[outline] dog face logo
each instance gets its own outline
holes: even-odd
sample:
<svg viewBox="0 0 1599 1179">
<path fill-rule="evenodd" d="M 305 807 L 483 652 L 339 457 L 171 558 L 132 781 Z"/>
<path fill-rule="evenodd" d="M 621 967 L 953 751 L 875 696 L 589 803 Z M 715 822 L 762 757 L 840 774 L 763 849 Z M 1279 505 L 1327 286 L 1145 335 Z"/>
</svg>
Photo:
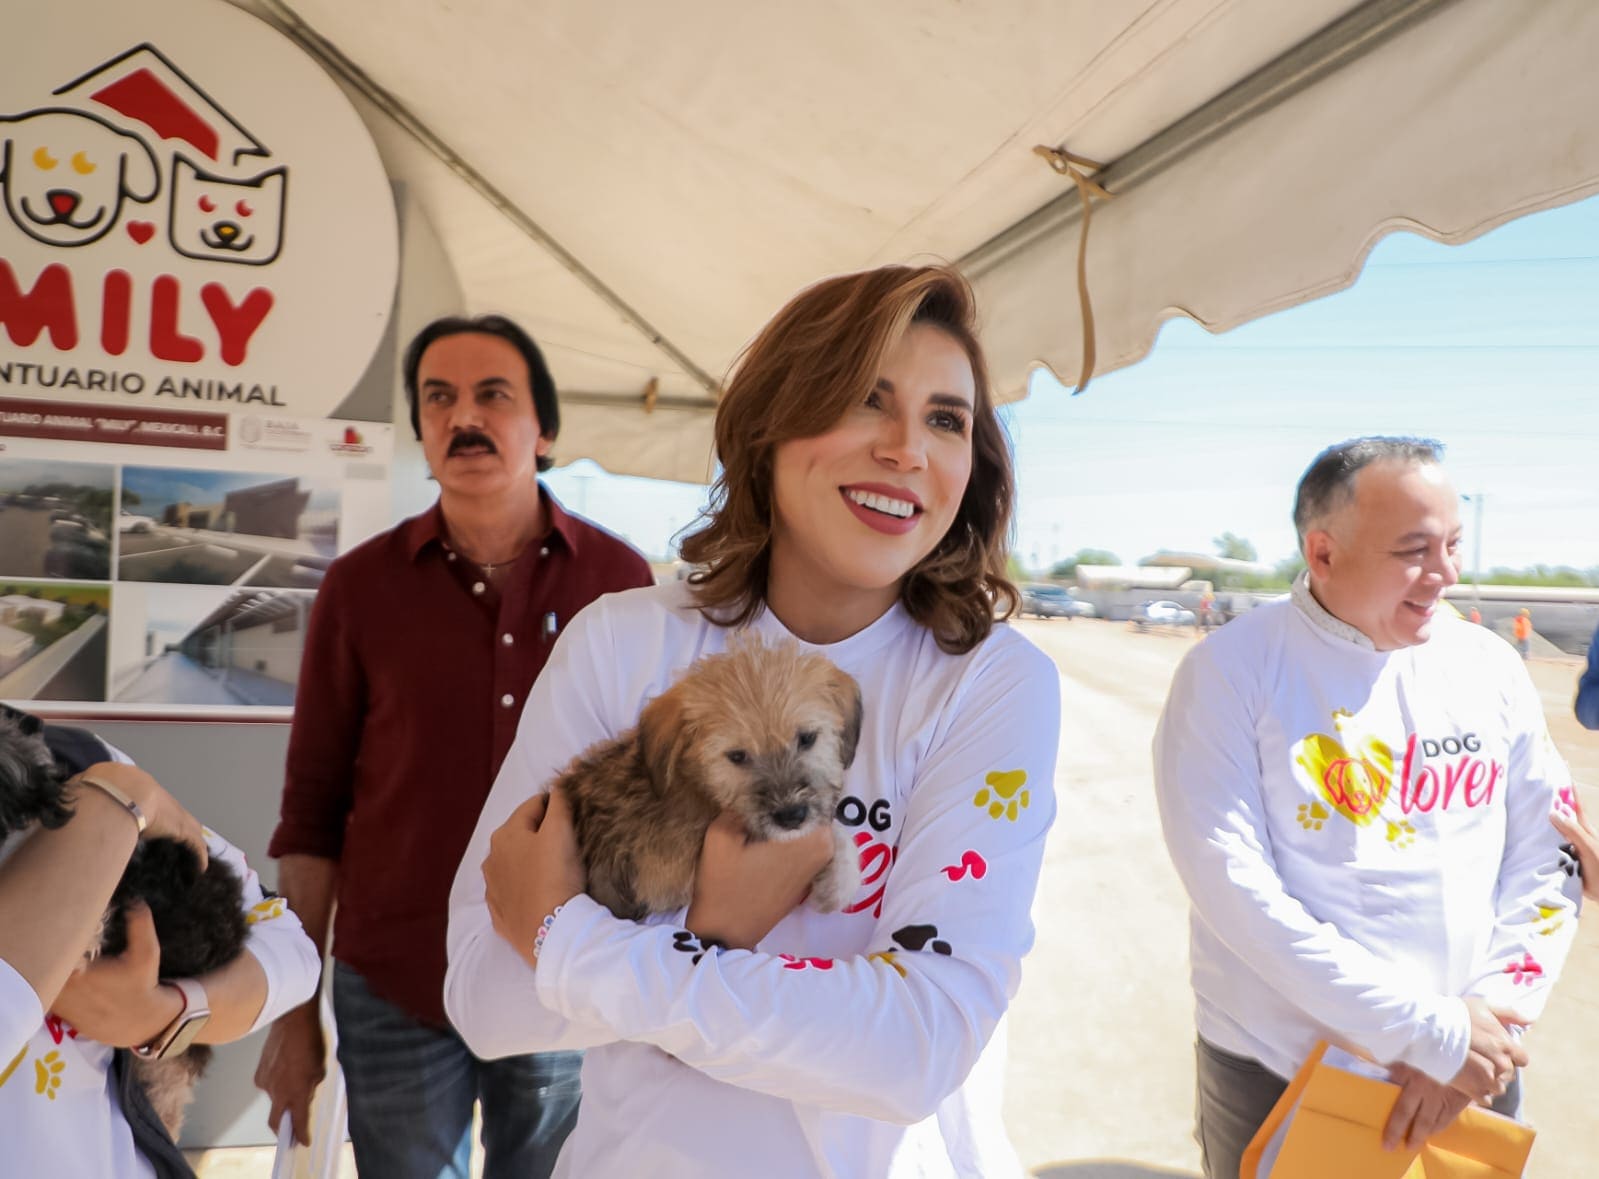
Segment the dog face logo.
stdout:
<svg viewBox="0 0 1599 1179">
<path fill-rule="evenodd" d="M 179 253 L 191 258 L 261 265 L 274 261 L 281 247 L 285 204 L 286 168 L 279 167 L 248 180 L 235 180 L 200 171 L 185 158 L 174 159 L 170 227 L 170 242 Z"/>
<path fill-rule="evenodd" d="M 54 246 L 77 247 L 104 238 L 118 221 L 123 199 L 149 203 L 161 187 L 153 153 L 137 136 L 116 129 L 99 117 L 64 109 L 50 108 L 0 120 L 0 176 L 7 212 L 18 227 L 35 240 Z"/>
<path fill-rule="evenodd" d="M 842 797 L 844 772 L 853 761 L 862 723 L 862 706 L 858 684 L 824 657 L 803 653 L 794 642 L 771 647 L 746 639 L 697 663 L 691 675 L 649 704 L 640 719 L 640 738 L 653 781 L 664 783 L 687 775 L 719 809 L 739 815 L 752 840 L 786 840 L 831 822 Z"/>
</svg>

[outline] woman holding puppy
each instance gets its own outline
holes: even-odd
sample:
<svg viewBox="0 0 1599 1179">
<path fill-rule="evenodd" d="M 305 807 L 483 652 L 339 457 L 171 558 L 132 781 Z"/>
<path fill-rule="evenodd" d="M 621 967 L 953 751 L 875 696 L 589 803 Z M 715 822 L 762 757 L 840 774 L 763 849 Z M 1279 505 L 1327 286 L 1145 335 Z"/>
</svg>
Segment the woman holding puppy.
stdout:
<svg viewBox="0 0 1599 1179">
<path fill-rule="evenodd" d="M 533 694 L 453 887 L 445 1008 L 479 1056 L 585 1048 L 584 1101 L 555 1173 L 567 1177 L 995 1176 L 1020 1173 L 998 1122 L 998 1077 L 971 1075 L 1020 981 L 1020 960 L 1034 940 L 1029 914 L 1054 805 L 1052 783 L 1059 724 L 1058 674 L 1049 660 L 993 616 L 1017 598 L 1003 571 L 1014 488 L 1007 445 L 993 405 L 966 281 L 947 267 L 888 267 L 824 281 L 792 299 L 746 351 L 717 410 L 716 445 L 723 468 L 706 522 L 682 547 L 700 571 L 690 580 L 601 598 L 567 628 Z M 660 922 L 620 921 L 589 897 L 565 798 L 542 793 L 577 754 L 636 725 L 641 708 L 701 656 L 721 652 L 742 629 L 821 653 L 859 682 L 865 717 L 836 818 L 860 850 L 861 886 L 836 913 L 798 902 L 833 846 L 825 829 L 796 840 L 748 843 L 735 822 L 717 822 L 706 837 L 689 911 Z"/>
</svg>

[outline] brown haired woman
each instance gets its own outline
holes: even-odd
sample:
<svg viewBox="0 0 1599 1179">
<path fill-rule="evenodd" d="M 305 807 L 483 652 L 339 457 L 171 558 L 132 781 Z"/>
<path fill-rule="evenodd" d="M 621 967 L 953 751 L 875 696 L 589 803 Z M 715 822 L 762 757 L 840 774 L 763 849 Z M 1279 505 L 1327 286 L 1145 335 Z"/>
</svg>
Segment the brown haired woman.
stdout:
<svg viewBox="0 0 1599 1179">
<path fill-rule="evenodd" d="M 997 1176 L 1021 1174 L 997 1119 L 999 1078 L 980 1057 L 1016 989 L 1033 932 L 1029 914 L 1054 805 L 1052 782 L 1059 723 L 1058 674 L 1048 659 L 993 616 L 1016 599 L 1003 571 L 1013 491 L 1009 457 L 975 334 L 972 293 L 950 268 L 885 268 L 823 281 L 790 301 L 745 352 L 717 413 L 716 445 L 723 468 L 706 522 L 682 547 L 701 570 L 685 582 L 604 597 L 572 623 L 538 682 L 456 880 L 451 902 L 446 1010 L 480 1056 L 585 1047 L 584 1100 L 555 1172 L 562 1176 L 742 1177 Z M 641 707 L 698 657 L 723 650 L 736 630 L 797 639 L 851 673 L 862 688 L 866 718 L 836 818 L 859 848 L 862 886 L 838 913 L 794 904 L 829 853 L 831 836 L 749 844 L 732 824 L 713 825 L 702 853 L 693 906 L 663 923 L 620 921 L 587 896 L 565 799 L 541 793 L 578 752 L 635 725 Z"/>
</svg>

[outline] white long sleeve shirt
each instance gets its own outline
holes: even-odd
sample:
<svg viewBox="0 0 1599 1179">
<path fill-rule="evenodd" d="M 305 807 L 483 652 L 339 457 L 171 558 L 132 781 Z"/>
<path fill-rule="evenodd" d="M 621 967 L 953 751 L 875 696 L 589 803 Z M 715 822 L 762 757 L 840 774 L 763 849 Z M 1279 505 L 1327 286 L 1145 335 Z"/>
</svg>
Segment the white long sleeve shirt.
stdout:
<svg viewBox="0 0 1599 1179">
<path fill-rule="evenodd" d="M 1384 653 L 1320 607 L 1301 578 L 1292 597 L 1259 607 L 1194 647 L 1176 674 L 1154 743 L 1156 789 L 1167 845 L 1191 899 L 1191 964 L 1199 1035 L 1222 1049 L 1257 1060 L 1282 1076 L 1291 1076 L 1319 1038 L 1340 1042 L 1386 1063 L 1405 1062 L 1446 1083 L 1464 1063 L 1470 1038 L 1464 996 L 1481 996 L 1530 1020 L 1540 1013 L 1572 943 L 1580 895 L 1548 817 L 1570 776 L 1547 733 L 1538 694 L 1516 653 L 1494 634 L 1453 617 L 1438 617 L 1428 642 Z"/>
<path fill-rule="evenodd" d="M 1048 659 L 1006 626 L 962 657 L 947 654 L 899 606 L 844 642 L 815 648 L 857 679 L 864 695 L 864 727 L 838 816 L 860 848 L 863 885 L 843 911 L 824 915 L 804 905 L 783 920 L 755 951 L 706 952 L 672 920 L 645 925 L 617 919 L 584 895 L 567 904 L 547 935 L 536 972 L 492 930 L 481 871 L 491 833 L 582 751 L 635 725 L 641 708 L 700 656 L 724 650 L 731 633 L 702 619 L 681 583 L 603 597 L 573 621 L 534 689 L 452 890 L 445 1003 L 452 1021 L 476 1053 L 486 1056 L 586 1047 L 583 1104 L 556 1171 L 566 1179 L 638 1174 L 662 1179 L 760 1175 L 765 1179 L 1003 1176 L 1019 1171 L 999 1121 L 999 1076 L 986 1066 L 962 1089 L 1016 989 L 1033 930 L 1029 912 L 1055 807 L 1052 785 L 1060 713 L 1058 673 Z M 764 612 L 750 627 L 767 636 L 787 637 L 781 624 Z"/>
<path fill-rule="evenodd" d="M 33 988 L 9 965 L 0 959 L 0 1174 L 68 1179 L 142 1179 L 155 1173 L 136 1148 L 118 1103 L 110 1070 L 114 1049 L 79 1035 L 75 1028 L 44 1012 Z M 258 878 L 238 849 L 208 829 L 206 833 L 209 857 L 226 862 L 241 877 L 248 929 L 245 949 L 261 963 L 267 982 L 266 1000 L 251 1030 L 262 1027 L 313 995 L 321 966 L 314 946 L 282 899 L 265 897 Z M 24 832 L 5 842 L 11 848 L 29 836 Z"/>
</svg>

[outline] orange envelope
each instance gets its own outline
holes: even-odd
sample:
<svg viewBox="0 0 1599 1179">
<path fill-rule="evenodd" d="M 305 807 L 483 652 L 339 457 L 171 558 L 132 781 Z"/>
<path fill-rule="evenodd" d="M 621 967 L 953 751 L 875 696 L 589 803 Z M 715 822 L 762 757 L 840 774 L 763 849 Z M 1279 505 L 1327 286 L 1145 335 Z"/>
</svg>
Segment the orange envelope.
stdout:
<svg viewBox="0 0 1599 1179">
<path fill-rule="evenodd" d="M 1241 1167 L 1241 1179 L 1520 1179 L 1535 1136 L 1533 1129 L 1479 1107 L 1469 1107 L 1451 1126 L 1430 1138 L 1419 1151 L 1385 1151 L 1381 1144 L 1382 1132 L 1400 1091 L 1398 1085 L 1344 1070 L 1322 1060 L 1328 1045 L 1322 1043 L 1312 1052 L 1246 1150 Z M 1287 1122 L 1275 1160 L 1262 1170 L 1263 1158 Z"/>
</svg>

